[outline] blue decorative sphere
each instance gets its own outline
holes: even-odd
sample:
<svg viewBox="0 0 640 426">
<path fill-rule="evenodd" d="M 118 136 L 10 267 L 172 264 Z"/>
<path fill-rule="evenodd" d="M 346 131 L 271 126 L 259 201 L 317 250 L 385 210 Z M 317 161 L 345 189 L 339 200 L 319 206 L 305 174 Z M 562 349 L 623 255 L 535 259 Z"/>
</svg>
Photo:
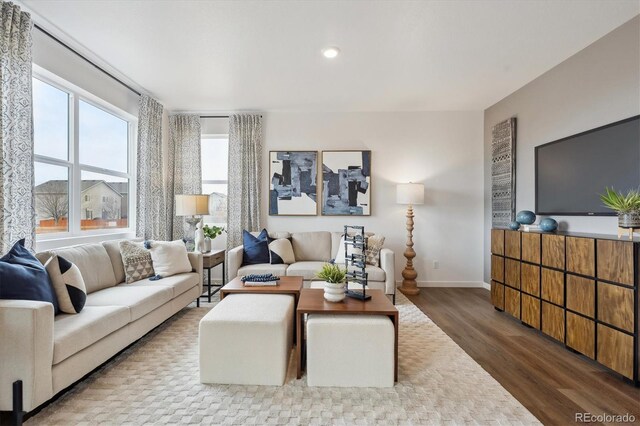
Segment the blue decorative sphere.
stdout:
<svg viewBox="0 0 640 426">
<path fill-rule="evenodd" d="M 551 232 L 555 231 L 558 227 L 558 222 L 555 220 L 551 218 L 545 218 L 540 221 L 540 229 L 545 232 Z"/>
<path fill-rule="evenodd" d="M 517 213 L 516 220 L 519 223 L 523 225 L 529 225 L 534 223 L 536 219 L 536 216 L 534 212 L 526 210 L 524 210 Z"/>
<path fill-rule="evenodd" d="M 520 223 L 516 221 L 512 221 L 511 223 L 510 221 L 509 227 L 511 230 L 515 230 L 514 231 L 519 229 L 521 225 L 520 224 Z"/>
</svg>

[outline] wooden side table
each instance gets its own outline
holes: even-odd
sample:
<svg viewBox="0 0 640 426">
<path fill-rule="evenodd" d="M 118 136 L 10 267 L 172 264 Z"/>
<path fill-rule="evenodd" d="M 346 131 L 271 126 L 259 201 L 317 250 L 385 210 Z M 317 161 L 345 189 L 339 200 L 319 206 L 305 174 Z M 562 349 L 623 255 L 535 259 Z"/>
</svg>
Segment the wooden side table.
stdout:
<svg viewBox="0 0 640 426">
<path fill-rule="evenodd" d="M 197 300 L 197 306 L 199 306 L 200 298 L 206 296 L 208 303 L 211 303 L 211 296 L 216 294 L 221 289 L 224 284 L 225 270 L 225 260 L 226 250 L 214 250 L 207 253 L 203 253 L 203 269 L 207 271 L 207 283 L 204 285 L 208 288 L 206 294 L 201 295 Z M 219 265 L 222 265 L 222 283 L 219 285 L 212 285 L 211 280 L 211 269 Z M 218 287 L 212 292 L 212 287 L 213 287 Z"/>
</svg>

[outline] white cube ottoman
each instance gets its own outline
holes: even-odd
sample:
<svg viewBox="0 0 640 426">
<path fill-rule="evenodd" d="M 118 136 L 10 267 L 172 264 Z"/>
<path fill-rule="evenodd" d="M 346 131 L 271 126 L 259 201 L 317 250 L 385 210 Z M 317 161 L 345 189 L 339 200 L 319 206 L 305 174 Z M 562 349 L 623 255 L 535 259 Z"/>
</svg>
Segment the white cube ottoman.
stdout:
<svg viewBox="0 0 640 426">
<path fill-rule="evenodd" d="M 293 329 L 294 299 L 292 295 L 269 294 L 234 294 L 227 296 L 202 318 L 199 327 L 199 362 L 201 383 L 260 385 L 284 385 L 292 347 Z"/>
<path fill-rule="evenodd" d="M 394 383 L 394 351 L 395 331 L 391 321 L 387 316 L 367 315 L 339 315 L 309 314 L 307 321 L 307 386 L 360 387 L 392 387 Z"/>
</svg>

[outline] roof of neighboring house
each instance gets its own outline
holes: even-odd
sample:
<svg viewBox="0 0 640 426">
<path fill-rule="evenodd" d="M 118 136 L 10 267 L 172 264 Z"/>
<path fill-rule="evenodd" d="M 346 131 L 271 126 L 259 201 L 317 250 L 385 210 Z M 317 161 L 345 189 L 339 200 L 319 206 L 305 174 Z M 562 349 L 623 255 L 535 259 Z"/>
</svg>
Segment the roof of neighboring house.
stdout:
<svg viewBox="0 0 640 426">
<path fill-rule="evenodd" d="M 69 182 L 66 180 L 49 180 L 35 187 L 33 191 L 37 194 L 48 193 L 59 193 L 64 194 L 68 193 L 68 188 Z M 115 192 L 122 196 L 128 193 L 128 182 L 107 182 L 103 180 L 81 180 L 81 191 L 83 192 L 101 183 L 104 184 Z"/>
</svg>

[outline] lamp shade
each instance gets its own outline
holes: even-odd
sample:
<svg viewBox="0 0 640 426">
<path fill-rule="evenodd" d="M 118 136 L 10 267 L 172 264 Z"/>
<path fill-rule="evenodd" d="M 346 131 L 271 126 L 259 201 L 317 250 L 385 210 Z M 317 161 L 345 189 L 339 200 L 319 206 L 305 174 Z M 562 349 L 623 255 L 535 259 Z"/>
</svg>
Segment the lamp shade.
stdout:
<svg viewBox="0 0 640 426">
<path fill-rule="evenodd" d="M 176 206 L 176 216 L 184 216 L 207 215 L 209 214 L 209 195 L 199 195 L 181 194 L 175 196 Z"/>
<path fill-rule="evenodd" d="M 397 203 L 402 204 L 417 205 L 424 204 L 424 185 L 417 183 L 408 183 L 404 184 L 397 184 Z"/>
</svg>

